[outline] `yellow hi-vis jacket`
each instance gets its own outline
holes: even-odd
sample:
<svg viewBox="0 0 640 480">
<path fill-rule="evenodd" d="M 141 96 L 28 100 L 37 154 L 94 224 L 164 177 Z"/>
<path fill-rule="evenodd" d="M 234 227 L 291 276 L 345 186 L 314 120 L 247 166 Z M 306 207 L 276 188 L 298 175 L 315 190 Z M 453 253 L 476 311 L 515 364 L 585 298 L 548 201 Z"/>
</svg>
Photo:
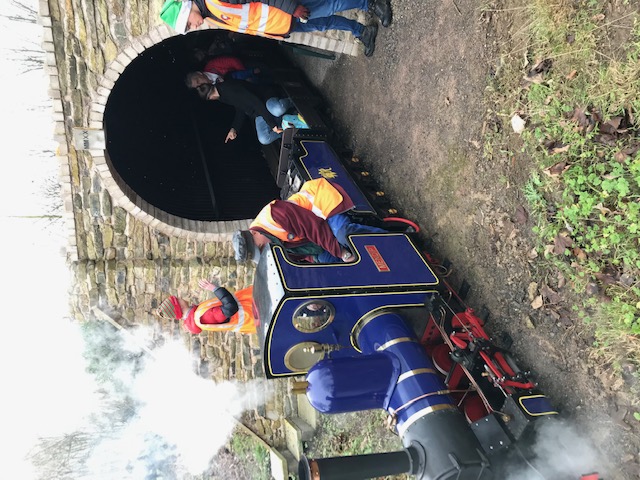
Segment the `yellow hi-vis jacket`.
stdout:
<svg viewBox="0 0 640 480">
<path fill-rule="evenodd" d="M 311 211 L 318 217 L 325 219 L 343 202 L 343 195 L 324 178 L 320 178 L 305 182 L 300 191 L 290 197 L 287 201 L 294 203 L 303 208 Z M 305 240 L 297 236 L 290 238 L 290 233 L 285 230 L 272 218 L 271 211 L 271 205 L 276 201 L 272 201 L 261 210 L 249 228 L 255 227 L 259 227 L 276 237 L 284 242 L 295 242 Z"/>
<path fill-rule="evenodd" d="M 288 34 L 291 29 L 293 19 L 292 15 L 281 10 L 258 1 L 242 4 L 231 4 L 216 0 L 206 0 L 206 7 L 214 17 L 206 17 L 206 21 L 216 27 L 245 34 L 269 37 L 282 37 Z"/>
<path fill-rule="evenodd" d="M 196 325 L 204 331 L 231 331 L 246 334 L 256 333 L 256 327 L 252 304 L 253 297 L 252 296 L 253 286 L 240 290 L 232 294 L 238 306 L 238 310 L 235 314 L 231 316 L 229 322 L 221 324 L 205 324 L 200 321 L 203 314 L 213 307 L 221 306 L 221 302 L 217 298 L 204 301 L 198 305 L 194 314 L 194 320 Z"/>
</svg>

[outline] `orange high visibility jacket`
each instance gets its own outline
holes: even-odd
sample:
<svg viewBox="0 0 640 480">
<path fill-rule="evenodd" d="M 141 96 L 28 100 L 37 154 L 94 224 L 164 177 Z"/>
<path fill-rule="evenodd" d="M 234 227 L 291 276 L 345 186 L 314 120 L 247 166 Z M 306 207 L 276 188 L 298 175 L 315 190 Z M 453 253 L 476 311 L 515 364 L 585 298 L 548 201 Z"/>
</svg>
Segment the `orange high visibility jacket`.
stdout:
<svg viewBox="0 0 640 480">
<path fill-rule="evenodd" d="M 282 37 L 287 35 L 291 29 L 294 16 L 279 9 L 257 1 L 243 4 L 232 4 L 223 2 L 219 0 L 206 0 L 206 6 L 213 17 L 205 17 L 206 21 L 219 28 L 246 34 L 268 37 Z"/>
<path fill-rule="evenodd" d="M 304 209 L 312 211 L 316 216 L 325 219 L 333 213 L 336 208 L 342 204 L 344 199 L 341 193 L 329 182 L 323 178 L 306 181 L 299 192 L 291 196 L 287 201 L 296 204 Z M 291 234 L 281 227 L 273 218 L 271 214 L 271 205 L 276 201 L 272 201 L 261 210 L 249 228 L 255 227 L 259 227 L 284 242 L 296 242 L 305 240 L 297 236 L 291 238 Z"/>
<path fill-rule="evenodd" d="M 253 314 L 252 301 L 252 296 L 253 286 L 240 290 L 232 294 L 238 306 L 238 312 L 231 316 L 229 322 L 221 324 L 205 324 L 200 321 L 203 314 L 211 308 L 221 306 L 221 302 L 217 298 L 204 301 L 198 305 L 194 314 L 194 320 L 196 325 L 204 331 L 231 331 L 246 334 L 256 333 L 256 329 L 255 318 Z"/>
</svg>

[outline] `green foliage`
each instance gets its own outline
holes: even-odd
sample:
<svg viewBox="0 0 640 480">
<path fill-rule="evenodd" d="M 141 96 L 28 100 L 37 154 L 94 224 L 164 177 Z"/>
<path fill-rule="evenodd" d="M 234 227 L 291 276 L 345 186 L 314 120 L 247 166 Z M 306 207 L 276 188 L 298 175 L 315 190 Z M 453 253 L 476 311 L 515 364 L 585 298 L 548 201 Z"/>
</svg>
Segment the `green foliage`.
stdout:
<svg viewBox="0 0 640 480">
<path fill-rule="evenodd" d="M 595 326 L 598 352 L 619 351 L 636 365 L 640 364 L 640 186 L 640 24 L 637 11 L 627 21 L 633 25 L 626 44 L 617 46 L 616 52 L 604 54 L 602 49 L 611 42 L 602 24 L 607 24 L 606 2 L 595 0 L 579 2 L 534 0 L 522 12 L 529 37 L 527 56 L 530 68 L 542 59 L 551 60 L 551 67 L 537 80 L 522 88 L 521 80 L 514 75 L 512 84 L 504 87 L 520 92 L 515 104 L 503 105 L 503 111 L 519 111 L 527 117 L 527 129 L 522 134 L 523 152 L 530 156 L 534 164 L 534 172 L 524 188 L 524 194 L 536 225 L 533 229 L 539 240 L 538 252 L 545 252 L 543 259 L 560 270 L 578 292 L 585 292 L 589 285 L 600 284 L 599 299 L 583 295 L 584 303 L 573 308 Z M 512 55 L 513 69 L 520 68 L 521 58 Z M 566 248 L 557 247 L 565 240 Z"/>
<path fill-rule="evenodd" d="M 245 473 L 247 480 L 263 480 L 271 478 L 270 469 L 270 461 L 269 452 L 259 443 L 248 435 L 240 431 L 236 431 L 230 440 L 229 449 L 231 453 L 235 458 L 238 463 L 247 466 L 247 473 Z"/>
<path fill-rule="evenodd" d="M 357 455 L 396 451 L 402 447 L 402 441 L 385 426 L 386 412 L 379 410 L 321 416 L 315 438 L 309 445 L 307 455 L 313 458 L 321 458 L 337 456 Z M 406 474 L 390 477 L 396 480 L 405 480 L 409 478 Z"/>
</svg>

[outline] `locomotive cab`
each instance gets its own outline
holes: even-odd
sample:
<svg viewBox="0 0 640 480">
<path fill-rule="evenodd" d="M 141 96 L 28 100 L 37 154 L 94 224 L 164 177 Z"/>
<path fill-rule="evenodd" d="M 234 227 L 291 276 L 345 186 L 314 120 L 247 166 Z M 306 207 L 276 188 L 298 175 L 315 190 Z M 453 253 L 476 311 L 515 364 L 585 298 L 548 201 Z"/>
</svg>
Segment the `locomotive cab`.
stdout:
<svg viewBox="0 0 640 480">
<path fill-rule="evenodd" d="M 254 287 L 254 301 L 259 321 L 258 332 L 262 348 L 266 375 L 271 378 L 304 374 L 317 362 L 331 353 L 331 358 L 348 357 L 360 354 L 360 349 L 354 336 L 359 324 L 375 313 L 387 309 L 423 307 L 428 297 L 434 293 L 440 282 L 408 236 L 404 234 L 366 234 L 350 236 L 351 248 L 357 258 L 353 263 L 326 264 L 306 264 L 296 263 L 287 258 L 281 247 L 271 245 L 263 251 L 255 276 Z M 406 269 L 407 261 L 413 266 L 411 272 Z"/>
</svg>

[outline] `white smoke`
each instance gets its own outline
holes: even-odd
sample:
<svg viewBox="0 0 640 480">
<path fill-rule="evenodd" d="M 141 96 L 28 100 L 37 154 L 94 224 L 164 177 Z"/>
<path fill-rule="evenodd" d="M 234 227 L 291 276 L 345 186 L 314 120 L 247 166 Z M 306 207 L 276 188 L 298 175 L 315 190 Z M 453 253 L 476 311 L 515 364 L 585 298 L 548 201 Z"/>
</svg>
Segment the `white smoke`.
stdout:
<svg viewBox="0 0 640 480">
<path fill-rule="evenodd" d="M 195 376 L 184 353 L 175 344 L 156 352 L 157 363 L 109 329 L 101 329 L 102 341 L 87 344 L 94 348 L 88 358 L 83 355 L 86 340 L 77 324 L 65 318 L 69 313 L 69 270 L 59 251 L 69 243 L 68 225 L 61 222 L 50 224 L 45 217 L 53 213 L 42 187 L 49 180 L 58 179 L 59 161 L 52 156 L 58 144 L 53 141 L 52 105 L 47 93 L 50 78 L 42 68 L 24 73 L 33 64 L 16 62 L 22 51 L 26 59 L 37 56 L 42 33 L 42 25 L 14 20 L 25 15 L 23 5 L 38 10 L 38 0 L 21 0 L 17 2 L 3 2 L 3 14 L 0 18 L 3 53 L 0 57 L 0 96 L 5 172 L 0 177 L 0 249 L 3 253 L 2 268 L 2 309 L 3 331 L 0 337 L 0 442 L 2 446 L 1 478 L 27 480 L 39 478 L 141 479 L 154 476 L 153 469 L 179 464 L 185 471 L 201 468 L 216 451 L 234 426 L 234 417 L 270 396 L 268 387 L 257 381 L 246 386 L 234 383 L 217 384 Z M 61 472 L 70 465 L 66 455 L 55 455 L 60 444 L 74 448 L 75 467 L 87 465 L 94 469 L 77 472 Z M 103 359 L 106 368 L 87 373 L 88 360 Z M 55 475 L 47 476 L 41 472 L 50 462 Z"/>
<path fill-rule="evenodd" d="M 2 428 L 3 460 L 0 469 L 0 477 L 28 479 L 32 477 L 31 463 L 23 461 L 39 438 L 51 437 L 81 428 L 97 401 L 96 386 L 92 378 L 86 374 L 81 356 L 83 343 L 78 330 L 69 320 L 50 318 L 32 322 L 27 314 L 20 319 L 28 332 L 34 326 L 34 331 L 22 337 L 8 329 L 5 335 L 0 336 L 0 366 L 3 392 L 0 396 L 0 424 Z"/>
<path fill-rule="evenodd" d="M 530 449 L 535 458 L 529 466 L 511 470 L 506 480 L 563 480 L 567 479 L 576 480 L 582 475 L 595 472 L 599 473 L 601 477 L 605 477 L 604 464 L 596 448 L 585 435 L 580 433 L 577 428 L 566 420 L 557 419 L 539 423 L 535 443 Z"/>
<path fill-rule="evenodd" d="M 152 474 L 155 469 L 161 474 L 165 468 L 173 472 L 185 472 L 195 475 L 205 472 L 218 451 L 225 445 L 237 424 L 237 420 L 244 411 L 266 403 L 273 394 L 272 384 L 263 379 L 242 383 L 231 381 L 217 383 L 194 374 L 193 357 L 180 342 L 168 342 L 148 355 L 134 349 L 129 351 L 130 355 L 119 355 L 113 362 L 114 396 L 124 399 L 134 413 L 121 425 L 112 425 L 111 436 L 95 448 L 87 464 L 93 478 L 139 479 Z M 121 347 L 132 346 L 131 342 L 122 342 Z"/>
</svg>

